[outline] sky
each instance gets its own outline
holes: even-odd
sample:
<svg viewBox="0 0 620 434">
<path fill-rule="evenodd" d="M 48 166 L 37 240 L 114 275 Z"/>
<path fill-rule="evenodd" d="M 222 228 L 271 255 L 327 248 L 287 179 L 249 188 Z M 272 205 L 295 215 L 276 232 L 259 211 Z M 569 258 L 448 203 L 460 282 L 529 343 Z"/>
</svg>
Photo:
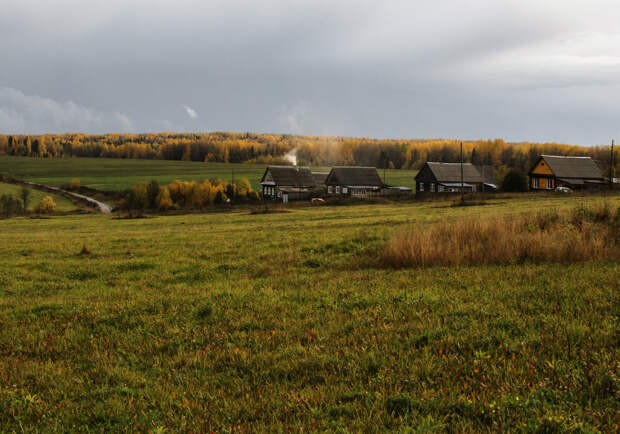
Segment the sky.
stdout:
<svg viewBox="0 0 620 434">
<path fill-rule="evenodd" d="M 586 145 L 606 144 L 620 137 L 620 1 L 614 0 L 393 0 L 0 0 L 0 133 L 129 132 L 193 132 L 230 131 L 391 138 L 505 139 L 509 141 L 557 142 Z"/>
</svg>

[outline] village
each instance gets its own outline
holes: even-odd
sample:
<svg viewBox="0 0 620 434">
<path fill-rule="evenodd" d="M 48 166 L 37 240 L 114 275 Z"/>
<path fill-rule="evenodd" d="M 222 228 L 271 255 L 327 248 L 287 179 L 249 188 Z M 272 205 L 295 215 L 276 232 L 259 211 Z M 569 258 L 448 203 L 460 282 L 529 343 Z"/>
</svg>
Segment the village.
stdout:
<svg viewBox="0 0 620 434">
<path fill-rule="evenodd" d="M 267 166 L 260 183 L 262 189 L 261 196 L 264 200 L 278 201 L 283 203 L 327 197 L 363 198 L 405 196 L 410 195 L 423 196 L 446 193 L 492 193 L 502 190 L 496 180 L 494 167 L 487 165 L 477 165 L 467 162 L 455 163 L 435 162 L 427 161 L 415 177 L 415 191 L 408 187 L 387 185 L 375 167 L 343 166 L 335 166 L 328 172 L 312 171 L 311 167 L 295 166 Z M 541 155 L 536 163 L 528 173 L 527 183 L 522 191 L 554 191 L 567 193 L 576 190 L 600 190 L 612 186 L 619 181 L 610 176 L 606 178 L 604 164 L 598 163 L 590 157 L 572 156 Z"/>
<path fill-rule="evenodd" d="M 620 103 L 620 0 L 465 0 L 459 1 L 291 0 L 1 0 L 0 51 L 3 61 L 0 77 L 0 433 L 530 433 L 620 433 L 620 147 Z"/>
</svg>

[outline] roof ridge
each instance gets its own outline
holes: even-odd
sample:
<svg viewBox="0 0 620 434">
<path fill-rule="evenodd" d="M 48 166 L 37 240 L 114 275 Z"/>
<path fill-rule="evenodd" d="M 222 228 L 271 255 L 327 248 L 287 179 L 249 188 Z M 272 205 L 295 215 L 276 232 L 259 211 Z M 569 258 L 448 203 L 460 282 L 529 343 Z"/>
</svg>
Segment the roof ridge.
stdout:
<svg viewBox="0 0 620 434">
<path fill-rule="evenodd" d="M 376 167 L 372 166 L 332 166 L 332 168 L 360 168 L 373 169 L 377 169 Z"/>
<path fill-rule="evenodd" d="M 545 157 L 564 158 L 575 158 L 588 159 L 592 159 L 592 157 L 588 156 L 570 156 L 554 155 L 542 154 L 541 157 Z"/>
</svg>

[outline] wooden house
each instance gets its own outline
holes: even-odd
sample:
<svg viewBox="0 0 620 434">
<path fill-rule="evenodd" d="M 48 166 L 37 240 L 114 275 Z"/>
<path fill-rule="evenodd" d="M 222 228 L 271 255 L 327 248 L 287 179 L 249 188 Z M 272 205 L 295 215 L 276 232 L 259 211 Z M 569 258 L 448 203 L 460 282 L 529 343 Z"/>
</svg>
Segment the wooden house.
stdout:
<svg viewBox="0 0 620 434">
<path fill-rule="evenodd" d="M 604 179 L 600 168 L 592 158 L 588 157 L 574 157 L 542 155 L 536 163 L 529 173 L 530 181 L 530 189 L 535 191 L 548 190 L 553 190 L 558 187 L 567 187 L 571 189 L 600 189 L 604 183 Z"/>
<path fill-rule="evenodd" d="M 286 166 L 268 166 L 260 182 L 262 189 L 262 195 L 263 199 L 280 200 L 285 203 L 294 200 L 301 200 L 310 198 L 312 190 L 317 186 L 311 171 L 308 167 Z"/>
<path fill-rule="evenodd" d="M 375 193 L 379 193 L 384 185 L 375 167 L 338 166 L 332 168 L 325 181 L 328 195 L 339 195 L 357 197 L 363 197 Z"/>
<path fill-rule="evenodd" d="M 461 188 L 466 192 L 491 192 L 497 189 L 494 179 L 494 170 L 492 166 L 480 166 L 467 163 L 462 164 L 463 179 L 461 185 L 461 163 L 426 162 L 415 177 L 417 193 L 439 193 L 460 192 Z"/>
</svg>

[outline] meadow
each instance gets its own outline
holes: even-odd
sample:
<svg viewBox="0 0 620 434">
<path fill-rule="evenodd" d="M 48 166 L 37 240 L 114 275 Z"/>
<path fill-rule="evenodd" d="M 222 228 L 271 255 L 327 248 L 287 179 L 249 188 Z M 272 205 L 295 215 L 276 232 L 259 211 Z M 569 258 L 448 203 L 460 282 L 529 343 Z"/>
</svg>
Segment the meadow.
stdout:
<svg viewBox="0 0 620 434">
<path fill-rule="evenodd" d="M 31 188 L 29 188 L 30 192 L 30 197 L 28 206 L 28 210 L 32 211 L 36 209 L 45 196 L 51 196 L 56 205 L 56 210 L 59 212 L 69 212 L 79 209 L 76 205 L 68 199 L 62 196 L 46 192 Z M 7 194 L 19 199 L 21 195 L 22 186 L 0 182 L 0 196 Z"/>
<path fill-rule="evenodd" d="M 45 185 L 60 186 L 69 184 L 73 178 L 78 178 L 83 186 L 101 190 L 121 191 L 132 187 L 142 181 L 157 180 L 161 186 L 177 180 L 186 181 L 198 181 L 206 179 L 217 178 L 229 181 L 245 177 L 251 182 L 254 190 L 260 191 L 259 183 L 265 170 L 265 165 L 252 164 L 210 163 L 183 161 L 125 159 L 107 158 L 71 158 L 45 159 L 26 157 L 0 156 L 0 174 Z M 413 188 L 415 185 L 414 178 L 418 171 L 389 169 L 385 173 L 388 184 Z M 313 170 L 328 172 L 328 167 L 313 167 Z M 379 171 L 383 180 L 383 170 Z"/>
<path fill-rule="evenodd" d="M 494 432 L 505 430 L 540 432 L 617 432 L 620 428 L 620 315 L 620 264 L 608 259 L 567 264 L 554 262 L 392 268 L 380 262 L 381 254 L 396 234 L 487 216 L 514 216 L 541 211 L 568 213 L 576 206 L 620 206 L 619 196 L 532 195 L 490 200 L 485 206 L 452 207 L 450 201 L 298 208 L 279 213 L 254 215 L 246 210 L 122 220 L 102 215 L 71 215 L 36 221 L 24 218 L 0 221 L 0 425 L 3 431 L 139 431 L 143 432 L 274 431 L 409 431 Z"/>
</svg>

